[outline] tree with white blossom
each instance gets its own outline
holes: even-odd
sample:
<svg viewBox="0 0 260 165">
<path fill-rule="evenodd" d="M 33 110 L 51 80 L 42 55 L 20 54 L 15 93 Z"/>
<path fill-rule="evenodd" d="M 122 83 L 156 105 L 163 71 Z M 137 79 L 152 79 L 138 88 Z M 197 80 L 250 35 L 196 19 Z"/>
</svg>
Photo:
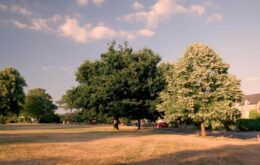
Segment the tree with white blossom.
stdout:
<svg viewBox="0 0 260 165">
<path fill-rule="evenodd" d="M 168 64 L 165 75 L 167 84 L 166 87 L 160 96 L 163 102 L 157 106 L 165 112 L 165 117 L 169 122 L 176 121 L 185 121 L 190 120 L 201 125 L 201 135 L 206 137 L 205 127 L 209 126 L 222 128 L 223 127 L 227 127 L 234 122 L 240 117 L 240 112 L 235 107 L 236 103 L 240 102 L 243 94 L 240 88 L 240 81 L 233 75 L 228 72 L 229 68 L 228 64 L 224 63 L 220 56 L 215 51 L 204 44 L 196 43 L 187 48 L 183 56 L 174 64 Z"/>
</svg>

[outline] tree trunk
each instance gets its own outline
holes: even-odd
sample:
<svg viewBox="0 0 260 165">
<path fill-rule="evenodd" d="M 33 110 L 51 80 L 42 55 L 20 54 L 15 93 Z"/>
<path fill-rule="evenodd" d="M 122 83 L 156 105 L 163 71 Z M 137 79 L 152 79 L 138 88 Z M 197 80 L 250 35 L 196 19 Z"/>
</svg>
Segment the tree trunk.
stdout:
<svg viewBox="0 0 260 165">
<path fill-rule="evenodd" d="M 201 123 L 201 136 L 204 137 L 206 136 L 205 126 L 204 123 Z"/>
<path fill-rule="evenodd" d="M 141 123 L 140 119 L 136 120 L 138 121 L 137 125 L 139 130 L 140 128 L 141 130 Z"/>
<path fill-rule="evenodd" d="M 114 121 L 113 127 L 117 130 L 119 130 L 119 118 L 115 118 Z"/>
</svg>

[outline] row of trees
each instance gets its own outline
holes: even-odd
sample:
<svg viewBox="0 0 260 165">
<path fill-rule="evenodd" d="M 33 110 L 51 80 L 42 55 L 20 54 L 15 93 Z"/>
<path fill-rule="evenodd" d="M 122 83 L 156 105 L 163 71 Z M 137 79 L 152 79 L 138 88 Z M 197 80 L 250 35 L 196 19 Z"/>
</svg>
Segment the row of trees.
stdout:
<svg viewBox="0 0 260 165">
<path fill-rule="evenodd" d="M 130 120 L 137 120 L 139 129 L 140 129 L 140 120 L 145 118 L 155 122 L 159 117 L 163 117 L 169 122 L 176 124 L 191 124 L 200 125 L 203 137 L 205 134 L 205 127 L 222 128 L 228 128 L 240 117 L 240 113 L 236 108 L 236 103 L 240 102 L 242 95 L 240 88 L 240 81 L 228 72 L 229 67 L 214 50 L 203 44 L 195 44 L 187 48 L 183 56 L 174 63 L 160 63 L 161 57 L 150 49 L 146 48 L 136 51 L 128 47 L 127 43 L 117 46 L 114 41 L 109 46 L 106 52 L 102 54 L 100 59 L 95 61 L 84 61 L 76 73 L 76 79 L 79 85 L 67 91 L 59 102 L 64 108 L 74 110 L 85 117 L 86 120 L 94 119 L 99 120 L 106 118 L 114 118 L 114 128 L 119 129 L 118 125 L 120 118 L 126 118 Z M 47 94 L 45 90 L 41 89 L 34 89 L 29 91 L 25 99 L 23 89 L 26 85 L 25 81 L 16 69 L 9 68 L 0 72 L 0 114 L 5 116 L 11 114 L 18 114 L 23 107 L 23 115 L 35 118 L 39 120 L 45 116 L 50 116 L 54 115 L 54 111 L 57 107 L 53 103 L 51 96 Z"/>
<path fill-rule="evenodd" d="M 205 134 L 205 127 L 222 128 L 224 127 L 228 129 L 240 116 L 240 112 L 235 107 L 236 103 L 240 102 L 242 95 L 240 88 L 240 82 L 232 75 L 228 73 L 229 65 L 225 63 L 215 51 L 207 46 L 202 44 L 195 44 L 189 47 L 181 58 L 174 63 L 159 63 L 161 59 L 159 55 L 146 48 L 138 51 L 134 51 L 125 44 L 124 46 L 119 45 L 117 50 L 116 44 L 112 43 L 104 54 L 102 54 L 100 60 L 93 61 L 85 61 L 78 69 L 76 76 L 79 85 L 72 89 L 68 90 L 61 100 L 62 104 L 69 109 L 75 109 L 89 115 L 89 118 L 95 118 L 100 114 L 115 118 L 114 127 L 118 130 L 118 122 L 119 118 L 126 118 L 138 120 L 145 118 L 154 121 L 163 113 L 166 121 L 177 124 L 189 123 L 200 125 L 203 137 Z"/>
<path fill-rule="evenodd" d="M 29 90 L 26 96 L 23 89 L 27 86 L 25 80 L 16 69 L 12 68 L 7 68 L 0 71 L 0 117 L 3 124 L 6 117 L 11 117 L 15 116 L 17 120 L 19 115 L 25 120 L 29 120 L 33 118 L 38 122 L 41 120 L 45 122 L 49 120 L 57 120 L 57 116 L 54 114 L 54 110 L 57 109 L 56 105 L 54 104 L 50 95 L 46 93 L 45 89 L 38 88 Z"/>
</svg>

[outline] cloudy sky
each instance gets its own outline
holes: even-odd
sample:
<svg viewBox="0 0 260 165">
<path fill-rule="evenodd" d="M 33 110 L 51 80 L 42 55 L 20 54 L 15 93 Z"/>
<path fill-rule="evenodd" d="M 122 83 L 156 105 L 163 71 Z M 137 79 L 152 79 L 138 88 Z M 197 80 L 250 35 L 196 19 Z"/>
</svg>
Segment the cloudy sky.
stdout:
<svg viewBox="0 0 260 165">
<path fill-rule="evenodd" d="M 107 44 L 113 40 L 120 42 L 128 41 L 134 49 L 149 47 L 160 54 L 164 61 L 173 61 L 182 55 L 185 48 L 195 42 L 201 42 L 207 44 L 218 52 L 226 62 L 231 65 L 230 71 L 242 80 L 242 88 L 245 94 L 256 93 L 260 92 L 260 4 L 259 0 L 164 0 L 0 0 L 0 69 L 7 67 L 16 67 L 26 79 L 29 89 L 39 87 L 47 89 L 54 99 L 58 100 L 67 89 L 76 85 L 74 73 L 84 59 L 94 60 L 99 58 L 100 54 L 106 50 Z"/>
</svg>

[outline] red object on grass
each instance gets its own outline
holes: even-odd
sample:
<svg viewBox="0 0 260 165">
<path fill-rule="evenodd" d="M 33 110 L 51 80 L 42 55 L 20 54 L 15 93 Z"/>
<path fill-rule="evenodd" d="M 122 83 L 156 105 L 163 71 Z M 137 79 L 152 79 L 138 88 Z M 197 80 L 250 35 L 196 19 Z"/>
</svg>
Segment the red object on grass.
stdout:
<svg viewBox="0 0 260 165">
<path fill-rule="evenodd" d="M 157 124 L 157 128 L 168 128 L 168 124 L 165 122 L 161 122 Z"/>
</svg>

